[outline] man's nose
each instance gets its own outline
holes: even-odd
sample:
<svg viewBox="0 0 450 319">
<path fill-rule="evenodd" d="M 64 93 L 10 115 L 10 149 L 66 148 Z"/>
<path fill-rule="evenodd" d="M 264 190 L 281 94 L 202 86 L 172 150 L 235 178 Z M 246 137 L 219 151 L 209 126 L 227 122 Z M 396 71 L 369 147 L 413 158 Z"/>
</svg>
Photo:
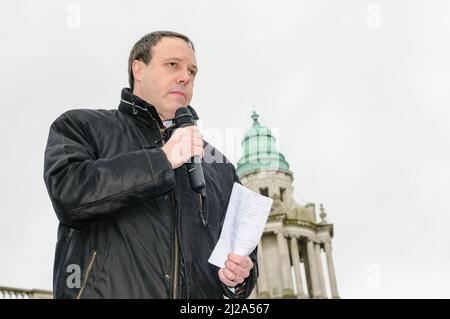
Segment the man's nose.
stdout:
<svg viewBox="0 0 450 319">
<path fill-rule="evenodd" d="M 190 75 L 188 70 L 180 72 L 179 77 L 178 75 L 177 83 L 188 84 L 190 81 L 191 80 Z"/>
</svg>

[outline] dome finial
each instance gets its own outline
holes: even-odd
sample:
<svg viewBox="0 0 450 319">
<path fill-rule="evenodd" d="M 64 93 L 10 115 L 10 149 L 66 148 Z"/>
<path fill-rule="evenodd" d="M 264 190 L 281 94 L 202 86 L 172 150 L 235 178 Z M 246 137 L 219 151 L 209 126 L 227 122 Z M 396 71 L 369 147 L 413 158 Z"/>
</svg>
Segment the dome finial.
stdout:
<svg viewBox="0 0 450 319">
<path fill-rule="evenodd" d="M 253 113 L 251 117 L 253 120 L 253 124 L 259 123 L 258 122 L 259 115 L 255 112 L 257 111 L 253 111 Z"/>
</svg>

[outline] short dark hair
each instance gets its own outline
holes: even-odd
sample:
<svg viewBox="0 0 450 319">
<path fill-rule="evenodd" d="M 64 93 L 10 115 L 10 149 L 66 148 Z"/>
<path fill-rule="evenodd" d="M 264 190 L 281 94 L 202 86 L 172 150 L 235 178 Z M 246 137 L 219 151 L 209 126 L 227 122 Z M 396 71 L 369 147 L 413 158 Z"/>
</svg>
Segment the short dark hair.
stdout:
<svg viewBox="0 0 450 319">
<path fill-rule="evenodd" d="M 144 36 L 134 45 L 130 53 L 128 65 L 129 84 L 132 92 L 134 89 L 134 77 L 132 69 L 132 65 L 135 60 L 139 60 L 147 64 L 149 63 L 152 57 L 151 49 L 164 37 L 174 37 L 179 38 L 187 42 L 194 51 L 195 52 L 194 44 L 188 37 L 182 34 L 176 32 L 170 31 L 155 31 Z"/>
</svg>

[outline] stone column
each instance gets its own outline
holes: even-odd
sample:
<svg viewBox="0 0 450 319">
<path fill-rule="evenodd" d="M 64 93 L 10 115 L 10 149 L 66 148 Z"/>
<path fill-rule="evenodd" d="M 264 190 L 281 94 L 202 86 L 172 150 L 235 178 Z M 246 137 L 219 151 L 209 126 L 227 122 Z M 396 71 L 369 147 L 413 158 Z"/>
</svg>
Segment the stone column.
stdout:
<svg viewBox="0 0 450 319">
<path fill-rule="evenodd" d="M 326 292 L 324 274 L 323 270 L 322 263 L 320 248 L 320 244 L 316 243 L 314 245 L 315 250 L 316 262 L 318 277 L 319 286 L 320 290 L 319 295 L 321 297 L 326 297 Z"/>
<path fill-rule="evenodd" d="M 327 262 L 329 278 L 330 282 L 330 286 L 332 298 L 339 298 L 337 287 L 336 279 L 333 260 L 332 255 L 332 250 L 331 241 L 327 240 L 326 242 L 325 240 L 325 251 Z"/>
<path fill-rule="evenodd" d="M 297 298 L 305 298 L 306 296 L 304 292 L 303 287 L 300 266 L 299 249 L 297 240 L 299 240 L 295 237 L 291 237 L 290 242 L 290 247 L 293 265 L 297 290 Z"/>
<path fill-rule="evenodd" d="M 257 281 L 258 295 L 259 298 L 270 298 L 266 274 L 264 256 L 263 241 L 263 237 L 262 237 L 258 245 L 257 253 L 258 265 L 259 276 Z"/>
<path fill-rule="evenodd" d="M 317 298 L 319 295 L 319 287 L 317 271 L 316 260 L 315 256 L 314 245 L 312 240 L 308 238 L 307 241 L 307 251 L 309 267 L 310 277 L 312 289 L 311 298 Z"/>
<path fill-rule="evenodd" d="M 281 231 L 277 231 L 277 241 L 280 260 L 281 271 L 283 287 L 282 297 L 294 297 L 291 277 L 291 269 L 289 255 L 288 247 L 286 239 Z"/>
</svg>

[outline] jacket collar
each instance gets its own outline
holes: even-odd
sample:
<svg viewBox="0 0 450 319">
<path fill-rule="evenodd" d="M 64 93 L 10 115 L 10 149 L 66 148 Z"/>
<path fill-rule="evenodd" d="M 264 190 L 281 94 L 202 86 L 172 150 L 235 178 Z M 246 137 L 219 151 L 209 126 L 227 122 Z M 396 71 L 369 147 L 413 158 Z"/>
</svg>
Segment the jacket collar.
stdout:
<svg viewBox="0 0 450 319">
<path fill-rule="evenodd" d="M 121 101 L 118 108 L 119 110 L 132 116 L 145 119 L 146 121 L 151 120 L 158 123 L 160 128 L 165 128 L 157 112 L 155 107 L 137 96 L 133 94 L 129 88 L 123 88 L 121 94 Z M 195 121 L 197 121 L 199 118 L 195 110 L 189 105 L 188 108 L 191 112 Z"/>
</svg>

